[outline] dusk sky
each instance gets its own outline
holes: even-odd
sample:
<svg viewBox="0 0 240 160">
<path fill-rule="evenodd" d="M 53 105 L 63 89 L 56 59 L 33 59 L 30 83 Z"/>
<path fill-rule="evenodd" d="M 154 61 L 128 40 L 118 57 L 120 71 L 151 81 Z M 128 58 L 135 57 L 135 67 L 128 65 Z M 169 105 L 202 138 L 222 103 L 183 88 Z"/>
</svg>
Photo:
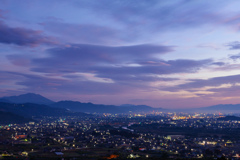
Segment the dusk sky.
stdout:
<svg viewBox="0 0 240 160">
<path fill-rule="evenodd" d="M 240 102 L 240 1 L 232 0 L 174 0 L 170 1 L 162 0 L 50 0 L 1 0 L 0 9 L 0 97 L 16 95 L 27 93 L 36 93 L 55 101 L 64 100 L 70 100 L 100 104 L 145 104 L 153 107 L 170 108 L 190 108 L 203 107 L 218 104 L 236 104 Z"/>
</svg>

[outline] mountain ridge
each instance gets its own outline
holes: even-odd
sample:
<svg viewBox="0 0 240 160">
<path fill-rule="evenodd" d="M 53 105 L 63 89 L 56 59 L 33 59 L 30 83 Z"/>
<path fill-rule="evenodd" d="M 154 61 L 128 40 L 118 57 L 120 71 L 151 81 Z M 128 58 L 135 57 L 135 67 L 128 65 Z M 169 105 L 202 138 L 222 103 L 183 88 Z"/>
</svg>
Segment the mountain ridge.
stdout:
<svg viewBox="0 0 240 160">
<path fill-rule="evenodd" d="M 187 109 L 173 109 L 159 108 L 155 108 L 145 105 L 140 105 L 124 104 L 119 106 L 115 105 L 94 104 L 90 102 L 86 103 L 84 103 L 77 101 L 66 100 L 55 102 L 42 96 L 38 94 L 32 93 L 26 93 L 28 94 L 23 94 L 18 96 L 14 96 L 4 97 L 0 98 L 0 102 L 13 103 L 19 104 L 26 103 L 42 104 L 47 105 L 54 108 L 64 108 L 73 112 L 97 113 L 125 113 L 150 112 L 154 111 L 167 112 L 187 112 L 191 113 L 196 112 L 204 112 L 208 113 L 219 112 L 231 113 L 235 112 L 240 113 L 240 104 L 221 104 L 204 107 Z"/>
<path fill-rule="evenodd" d="M 10 124 L 17 124 L 26 123 L 32 121 L 36 121 L 30 118 L 26 117 L 10 112 L 8 112 L 0 111 L 0 123 L 1 125 Z"/>
<path fill-rule="evenodd" d="M 126 104 L 118 106 L 116 105 L 92 104 L 94 103 L 88 102 L 89 103 L 84 103 L 76 101 L 66 100 L 55 102 L 38 94 L 32 93 L 21 94 L 23 95 L 4 97 L 0 98 L 0 102 L 13 103 L 20 104 L 27 103 L 42 104 L 47 105 L 54 108 L 62 108 L 75 112 L 96 113 L 119 113 L 140 112 L 148 112 L 156 110 L 161 110 L 161 108 L 153 108 L 149 106 L 145 105 L 138 105 Z"/>
<path fill-rule="evenodd" d="M 64 108 L 68 109 L 72 111 L 79 112 L 96 113 L 120 113 L 139 112 L 149 112 L 155 110 L 161 110 L 160 108 L 156 109 L 149 106 L 143 105 L 132 105 L 124 106 L 108 105 L 98 104 L 88 103 L 84 103 L 76 101 L 71 101 L 67 100 L 69 101 L 61 101 L 54 103 L 50 105 L 51 107 L 60 108 Z"/>
<path fill-rule="evenodd" d="M 26 103 L 18 104 L 10 103 L 0 102 L 0 111 L 4 112 L 8 112 L 22 116 L 26 118 L 30 118 L 36 116 L 87 116 L 87 114 L 79 112 L 71 112 L 64 108 L 54 108 L 47 105 L 42 104 Z"/>
<path fill-rule="evenodd" d="M 12 96 L 4 97 L 0 98 L 3 99 L 13 103 L 19 103 L 17 104 L 24 103 L 28 103 L 43 104 L 50 104 L 55 102 L 51 100 L 44 97 L 39 94 L 31 93 L 25 93 L 27 94 L 23 94 L 16 96 Z"/>
</svg>

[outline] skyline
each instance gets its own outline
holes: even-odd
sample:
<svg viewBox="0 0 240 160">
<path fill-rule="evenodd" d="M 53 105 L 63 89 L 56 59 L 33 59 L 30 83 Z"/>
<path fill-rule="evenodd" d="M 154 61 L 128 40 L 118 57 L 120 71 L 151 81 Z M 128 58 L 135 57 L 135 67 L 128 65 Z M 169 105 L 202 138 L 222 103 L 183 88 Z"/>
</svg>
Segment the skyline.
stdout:
<svg viewBox="0 0 240 160">
<path fill-rule="evenodd" d="M 163 108 L 191 108 L 204 107 L 217 104 L 235 104 L 240 103 L 240 63 L 240 43 L 239 38 L 240 12 L 238 8 L 240 2 L 234 1 L 188 1 L 182 0 L 169 2 L 165 1 L 143 1 L 112 1 L 108 0 L 98 1 L 89 1 L 85 0 L 71 1 L 54 0 L 50 1 L 45 0 L 39 1 L 24 0 L 20 1 L 3 0 L 0 9 L 0 91 L 0 97 L 18 95 L 30 92 L 40 94 L 54 101 L 65 100 L 70 100 L 100 104 L 111 104 L 115 105 L 126 104 L 146 105 Z"/>
</svg>

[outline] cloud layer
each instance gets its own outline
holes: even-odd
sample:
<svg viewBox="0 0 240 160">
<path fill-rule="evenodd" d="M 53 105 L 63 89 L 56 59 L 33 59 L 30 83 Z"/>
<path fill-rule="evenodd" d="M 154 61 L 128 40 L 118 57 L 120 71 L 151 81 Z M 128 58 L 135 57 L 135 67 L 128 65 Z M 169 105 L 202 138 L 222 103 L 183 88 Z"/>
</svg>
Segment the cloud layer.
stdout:
<svg viewBox="0 0 240 160">
<path fill-rule="evenodd" d="M 20 46 L 30 46 L 32 47 L 37 46 L 41 44 L 52 44 L 56 43 L 49 37 L 45 36 L 43 36 L 41 31 L 34 30 L 22 28 L 16 27 L 10 27 L 0 21 L 0 43 L 11 44 L 19 45 Z"/>
<path fill-rule="evenodd" d="M 231 0 L 227 1 L 188 1 L 184 0 L 176 1 L 143 0 L 139 2 L 125 0 L 117 1 L 104 0 L 100 1 L 77 0 L 69 1 L 58 0 L 46 1 L 48 0 L 38 1 L 23 0 L 23 2 L 13 1 L 5 1 L 0 7 L 0 97 L 18 93 L 35 92 L 49 97 L 55 100 L 70 99 L 108 104 L 122 104 L 126 103 L 145 104 L 155 107 L 196 107 L 222 103 L 239 103 L 240 94 L 238 92 L 240 81 L 239 71 L 240 67 L 238 62 L 240 57 L 238 50 L 240 49 L 239 30 L 239 2 Z"/>
</svg>

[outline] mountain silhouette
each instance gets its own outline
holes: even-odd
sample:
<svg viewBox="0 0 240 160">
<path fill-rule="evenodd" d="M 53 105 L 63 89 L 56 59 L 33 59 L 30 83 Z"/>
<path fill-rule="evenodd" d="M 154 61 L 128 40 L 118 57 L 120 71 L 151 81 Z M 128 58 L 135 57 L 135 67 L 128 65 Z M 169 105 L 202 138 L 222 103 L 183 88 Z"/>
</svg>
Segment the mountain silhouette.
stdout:
<svg viewBox="0 0 240 160">
<path fill-rule="evenodd" d="M 114 105 L 95 104 L 91 103 L 83 103 L 76 101 L 72 101 L 68 100 L 56 102 L 50 100 L 38 94 L 32 93 L 26 93 L 28 94 L 23 94 L 18 96 L 14 96 L 4 97 L 0 98 L 0 102 L 11 103 L 19 104 L 28 103 L 36 104 L 42 104 L 49 106 L 54 109 L 64 109 L 68 111 L 75 112 L 96 113 L 111 113 L 115 114 L 120 113 L 145 113 L 154 111 L 167 112 L 181 112 L 192 113 L 196 112 L 213 113 L 217 112 L 228 113 L 240 113 L 240 104 L 222 104 L 211 106 L 198 108 L 178 109 L 153 108 L 149 106 L 143 105 L 138 105 L 126 104 L 118 106 Z"/>
<path fill-rule="evenodd" d="M 1 125 L 6 124 L 17 124 L 26 123 L 31 121 L 35 121 L 33 119 L 24 117 L 10 112 L 6 112 L 0 111 L 0 123 Z"/>
<path fill-rule="evenodd" d="M 148 112 L 162 110 L 161 108 L 153 108 L 149 106 L 143 105 L 129 105 L 131 104 L 118 106 L 114 105 L 107 105 L 99 104 L 87 103 L 83 103 L 75 101 L 60 101 L 49 105 L 52 107 L 59 108 L 63 108 L 68 109 L 72 111 L 78 112 L 97 113 L 114 113 L 112 114 L 121 113 L 131 113 Z"/>
<path fill-rule="evenodd" d="M 8 102 L 15 103 L 28 103 L 43 104 L 48 104 L 46 105 L 50 104 L 54 103 L 54 102 L 38 94 L 32 93 L 26 93 L 28 94 L 24 94 L 17 96 L 2 97 L 1 99 L 7 100 Z"/>
<path fill-rule="evenodd" d="M 88 116 L 88 114 L 77 112 L 72 112 L 64 108 L 54 108 L 47 105 L 30 103 L 26 103 L 18 104 L 10 103 L 0 102 L 0 111 L 6 112 L 10 112 L 27 118 L 31 118 L 35 116 L 74 116 Z"/>
</svg>

